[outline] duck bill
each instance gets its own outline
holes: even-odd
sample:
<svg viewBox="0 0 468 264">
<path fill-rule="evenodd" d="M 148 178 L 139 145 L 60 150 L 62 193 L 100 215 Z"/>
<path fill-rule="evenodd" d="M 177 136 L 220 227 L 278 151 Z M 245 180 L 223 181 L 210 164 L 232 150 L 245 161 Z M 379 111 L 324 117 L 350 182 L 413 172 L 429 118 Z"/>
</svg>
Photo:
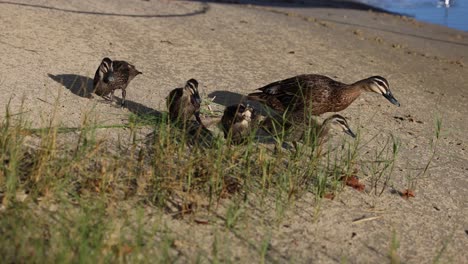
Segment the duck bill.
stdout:
<svg viewBox="0 0 468 264">
<path fill-rule="evenodd" d="M 353 138 L 356 138 L 356 134 L 350 129 L 349 129 L 345 131 L 344 132 L 349 135 Z"/>
<path fill-rule="evenodd" d="M 393 104 L 399 107 L 400 107 L 400 104 L 392 94 L 390 91 L 382 96 L 386 97 L 385 98 Z"/>
<path fill-rule="evenodd" d="M 195 95 L 193 95 L 191 99 L 193 105 L 200 107 L 199 106 L 201 105 L 201 101 L 202 102 L 200 97 Z"/>
<path fill-rule="evenodd" d="M 252 114 L 254 111 L 253 107 L 248 104 L 246 106 L 246 110 L 251 112 Z"/>
</svg>

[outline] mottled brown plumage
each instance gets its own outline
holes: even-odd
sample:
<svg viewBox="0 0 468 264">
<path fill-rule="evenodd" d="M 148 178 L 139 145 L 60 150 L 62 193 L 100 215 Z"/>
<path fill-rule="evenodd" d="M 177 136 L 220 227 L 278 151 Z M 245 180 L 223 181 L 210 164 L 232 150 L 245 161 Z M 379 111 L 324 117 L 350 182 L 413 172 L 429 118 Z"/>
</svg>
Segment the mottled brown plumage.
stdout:
<svg viewBox="0 0 468 264">
<path fill-rule="evenodd" d="M 172 122 L 180 122 L 184 124 L 194 115 L 199 124 L 203 126 L 200 117 L 199 112 L 201 104 L 201 99 L 198 90 L 198 82 L 194 79 L 189 79 L 184 88 L 177 88 L 171 91 L 169 95 L 166 99 L 166 101 L 169 113 L 169 116 Z"/>
<path fill-rule="evenodd" d="M 244 142 L 250 133 L 252 129 L 252 121 L 256 119 L 256 114 L 254 110 L 251 106 L 242 104 L 227 106 L 221 119 L 221 123 L 225 138 L 228 139 L 230 138 L 231 142 L 238 144 Z"/>
<path fill-rule="evenodd" d="M 135 66 L 125 61 L 113 61 L 108 58 L 104 58 L 102 61 L 95 74 L 93 85 L 93 92 L 96 94 L 112 101 L 114 100 L 114 94 L 115 90 L 120 89 L 122 90 L 122 100 L 121 104 L 124 105 L 126 97 L 126 89 L 129 83 L 138 75 L 143 73 L 137 70 L 136 70 Z M 105 97 L 109 96 L 109 98 Z"/>
<path fill-rule="evenodd" d="M 338 112 L 343 110 L 349 106 L 364 91 L 368 91 L 378 93 L 382 95 L 395 105 L 399 106 L 398 102 L 393 96 L 389 88 L 387 80 L 379 76 L 370 77 L 351 84 L 345 84 L 322 75 L 308 74 L 310 75 L 301 75 L 272 83 L 258 89 L 262 92 L 252 93 L 248 95 L 248 99 L 261 102 L 279 112 L 285 112 L 289 115 L 302 116 L 306 113 L 312 115 L 319 115 L 329 112 Z"/>
</svg>

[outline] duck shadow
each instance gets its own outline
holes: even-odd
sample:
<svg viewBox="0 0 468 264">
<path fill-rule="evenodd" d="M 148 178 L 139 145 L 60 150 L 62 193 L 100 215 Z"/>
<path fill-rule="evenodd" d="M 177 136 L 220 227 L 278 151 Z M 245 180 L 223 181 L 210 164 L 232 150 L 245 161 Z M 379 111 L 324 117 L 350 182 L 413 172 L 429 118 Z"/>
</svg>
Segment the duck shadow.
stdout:
<svg viewBox="0 0 468 264">
<path fill-rule="evenodd" d="M 70 90 L 74 94 L 86 98 L 92 98 L 91 94 L 93 89 L 93 79 L 88 77 L 79 75 L 71 74 L 64 74 L 54 75 L 49 73 L 48 76 L 55 81 L 61 84 L 66 88 Z"/>
<path fill-rule="evenodd" d="M 210 93 L 207 95 L 211 98 L 215 98 L 213 100 L 214 103 L 222 105 L 227 107 L 233 105 L 238 104 L 246 100 L 248 96 L 237 93 L 228 91 L 215 91 Z"/>
<path fill-rule="evenodd" d="M 269 109 L 265 106 L 258 102 L 247 99 L 247 95 L 237 93 L 229 91 L 215 91 L 208 94 L 209 98 L 215 98 L 211 100 L 217 104 L 222 105 L 226 107 L 237 104 L 242 103 L 246 104 L 246 103 L 250 105 L 259 113 L 263 115 L 271 115 L 271 110 Z"/>
<path fill-rule="evenodd" d="M 63 85 L 67 89 L 71 91 L 72 93 L 81 97 L 91 99 L 97 97 L 92 95 L 93 87 L 93 79 L 85 76 L 72 74 L 62 74 L 54 75 L 49 73 L 48 76 L 55 81 Z M 156 117 L 160 119 L 164 116 L 162 113 L 154 109 L 139 103 L 126 99 L 123 108 L 127 109 L 131 112 L 139 116 L 151 116 Z M 121 105 L 122 99 L 116 96 L 115 96 L 117 107 Z"/>
</svg>

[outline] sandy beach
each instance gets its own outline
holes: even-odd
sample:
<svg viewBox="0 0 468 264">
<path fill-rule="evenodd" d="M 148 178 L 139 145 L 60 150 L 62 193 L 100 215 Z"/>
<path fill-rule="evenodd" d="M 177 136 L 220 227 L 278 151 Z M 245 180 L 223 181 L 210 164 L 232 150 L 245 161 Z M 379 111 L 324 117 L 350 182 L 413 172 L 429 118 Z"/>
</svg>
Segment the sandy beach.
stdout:
<svg viewBox="0 0 468 264">
<path fill-rule="evenodd" d="M 128 121 L 130 112 L 149 113 L 166 111 L 165 98 L 171 89 L 182 86 L 187 79 L 197 78 L 203 100 L 215 97 L 216 104 L 227 105 L 238 102 L 242 96 L 268 83 L 305 73 L 323 74 L 348 84 L 376 74 L 386 77 L 394 95 L 401 102 L 401 107 L 395 107 L 376 94 L 365 93 L 341 114 L 347 117 L 351 126 L 360 133 L 362 142 L 369 142 L 365 147 L 370 154 L 393 135 L 398 138 L 401 145 L 391 185 L 381 196 L 346 188 L 332 200 L 323 199 L 318 206 L 313 194 L 304 195 L 292 205 L 280 223 L 273 221 L 274 210 L 251 210 L 239 232 L 224 230 L 219 223 L 199 224 L 191 219 L 173 219 L 169 216 L 162 216 L 163 222 L 176 238 L 173 246 L 180 255 L 176 262 L 194 262 L 199 254 L 210 255 L 212 241 L 221 238 L 225 255 L 221 262 L 259 262 L 257 246 L 266 235 L 270 238 L 266 255 L 267 262 L 292 263 L 387 263 L 392 238 L 396 236 L 399 242 L 398 255 L 402 263 L 429 263 L 436 259 L 442 263 L 463 263 L 468 261 L 468 176 L 468 33 L 425 23 L 352 2 L 334 1 L 239 1 L 105 0 L 41 1 L 12 0 L 0 2 L 0 78 L 1 104 L 5 106 L 10 101 L 11 109 L 19 109 L 22 103 L 33 126 L 41 127 L 58 105 L 60 125 L 71 127 L 79 126 L 85 114 L 92 110 L 102 124 L 122 124 Z M 121 108 L 104 102 L 101 98 L 89 96 L 94 74 L 102 58 L 107 57 L 130 61 L 144 74 L 134 79 L 127 90 L 127 107 Z M 417 180 L 414 198 L 405 200 L 397 194 L 411 183 L 411 176 L 422 170 L 431 156 L 436 119 L 442 120 L 442 130 L 436 153 L 427 174 Z M 369 177 L 363 169 L 358 175 L 367 186 Z M 0 114 L 4 115 L 5 107 L 1 107 Z"/>
</svg>

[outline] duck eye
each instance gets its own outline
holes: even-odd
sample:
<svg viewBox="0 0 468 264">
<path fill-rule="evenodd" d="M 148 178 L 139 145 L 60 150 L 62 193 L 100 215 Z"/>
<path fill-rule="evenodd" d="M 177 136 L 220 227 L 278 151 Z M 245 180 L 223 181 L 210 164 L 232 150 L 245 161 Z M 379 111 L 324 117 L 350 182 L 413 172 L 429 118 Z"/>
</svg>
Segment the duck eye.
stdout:
<svg viewBox="0 0 468 264">
<path fill-rule="evenodd" d="M 387 86 L 383 81 L 376 79 L 374 80 L 375 84 L 379 87 L 379 89 L 382 93 L 386 93 L 387 87 Z"/>
<path fill-rule="evenodd" d="M 337 122 L 341 125 L 346 126 L 345 122 L 341 120 L 337 120 Z"/>
</svg>

